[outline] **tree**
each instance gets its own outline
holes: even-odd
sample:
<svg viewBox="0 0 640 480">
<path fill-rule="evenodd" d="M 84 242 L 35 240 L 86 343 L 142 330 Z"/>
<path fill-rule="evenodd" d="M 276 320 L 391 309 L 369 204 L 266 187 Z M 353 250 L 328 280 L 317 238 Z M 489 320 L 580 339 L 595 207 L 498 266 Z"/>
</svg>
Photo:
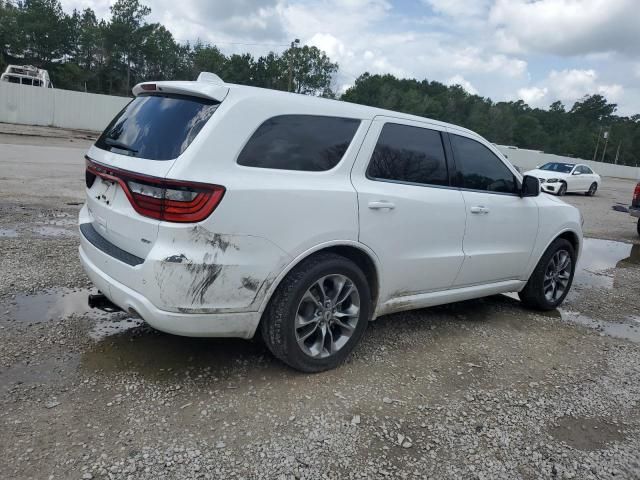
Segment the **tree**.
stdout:
<svg viewBox="0 0 640 480">
<path fill-rule="evenodd" d="M 126 67 L 126 81 L 124 85 L 124 94 L 129 94 L 131 86 L 131 69 L 140 58 L 141 46 L 143 41 L 141 27 L 145 19 L 151 12 L 150 8 L 141 4 L 138 0 L 117 0 L 110 8 L 112 18 L 107 30 L 107 35 L 108 45 L 111 50 L 112 64 L 119 62 L 123 63 Z"/>
<path fill-rule="evenodd" d="M 17 30 L 13 33 L 22 37 L 22 45 L 16 53 L 21 55 L 30 63 L 40 66 L 44 66 L 56 59 L 60 59 L 66 52 L 66 43 L 70 33 L 68 17 L 64 14 L 59 0 L 26 0 L 21 5 L 20 12 L 17 18 Z"/>
<path fill-rule="evenodd" d="M 295 47 L 285 50 L 282 56 L 292 63 L 293 77 L 293 91 L 297 93 L 316 95 L 331 95 L 331 82 L 332 76 L 338 69 L 338 63 L 332 63 L 329 57 L 325 53 L 314 46 L 309 47 L 305 45 L 301 48 Z"/>
</svg>

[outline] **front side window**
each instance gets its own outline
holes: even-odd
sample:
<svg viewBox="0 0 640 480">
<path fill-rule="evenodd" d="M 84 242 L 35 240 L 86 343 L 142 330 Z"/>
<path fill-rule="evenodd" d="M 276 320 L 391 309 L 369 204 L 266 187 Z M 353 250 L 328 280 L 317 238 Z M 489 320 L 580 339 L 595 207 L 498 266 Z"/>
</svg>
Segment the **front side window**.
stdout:
<svg viewBox="0 0 640 480">
<path fill-rule="evenodd" d="M 415 183 L 429 185 L 449 185 L 447 165 L 440 132 L 424 128 L 397 124 L 387 123 L 383 128 L 372 156 L 366 175 L 374 179 L 388 180 Z"/>
<path fill-rule="evenodd" d="M 307 115 L 282 115 L 266 120 L 254 133 L 239 155 L 237 163 L 243 166 L 274 169 L 305 171 L 325 171 L 334 167 L 340 162 L 352 140 L 360 124 L 360 120 L 344 118 Z"/>
<path fill-rule="evenodd" d="M 457 171 L 457 180 L 460 187 L 468 189 L 502 193 L 516 193 L 516 187 L 517 183 L 514 175 L 500 159 L 484 145 L 470 138 L 452 134 L 450 135 Z"/>
<path fill-rule="evenodd" d="M 191 143 L 218 107 L 219 102 L 213 100 L 190 96 L 166 94 L 150 94 L 137 96 L 116 116 L 96 142 L 96 148 L 143 159 L 158 160 L 172 160 L 181 155 Z"/>
</svg>

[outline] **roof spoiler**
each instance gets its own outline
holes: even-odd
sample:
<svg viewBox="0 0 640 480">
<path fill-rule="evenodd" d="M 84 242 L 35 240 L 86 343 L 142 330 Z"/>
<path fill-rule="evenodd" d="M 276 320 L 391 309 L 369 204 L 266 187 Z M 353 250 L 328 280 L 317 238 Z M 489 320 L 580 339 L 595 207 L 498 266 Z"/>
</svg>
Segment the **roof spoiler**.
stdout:
<svg viewBox="0 0 640 480">
<path fill-rule="evenodd" d="M 196 82 L 190 81 L 173 81 L 143 82 L 134 86 L 132 90 L 133 95 L 137 96 L 143 93 L 151 93 L 155 92 L 162 93 L 170 93 L 201 97 L 215 100 L 221 102 L 225 98 L 229 91 L 229 89 L 218 75 L 208 72 L 201 72 Z"/>
</svg>

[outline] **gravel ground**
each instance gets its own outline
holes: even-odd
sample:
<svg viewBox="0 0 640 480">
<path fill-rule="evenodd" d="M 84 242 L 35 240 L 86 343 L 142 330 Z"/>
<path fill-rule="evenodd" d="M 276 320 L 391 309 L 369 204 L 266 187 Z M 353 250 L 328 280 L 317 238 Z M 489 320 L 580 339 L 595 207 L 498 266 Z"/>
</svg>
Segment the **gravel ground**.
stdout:
<svg viewBox="0 0 640 480">
<path fill-rule="evenodd" d="M 0 250 L 0 478 L 14 479 L 305 478 L 466 478 L 470 479 L 519 478 L 640 478 L 640 301 L 640 245 L 632 218 L 610 208 L 630 200 L 633 182 L 607 178 L 597 197 L 567 196 L 566 200 L 582 208 L 588 240 L 574 289 L 562 309 L 544 315 L 527 311 L 512 296 L 500 296 L 384 317 L 370 325 L 361 345 L 345 365 L 331 372 L 306 376 L 277 363 L 259 343 L 236 340 L 185 338 L 162 334 L 125 315 L 96 313 L 85 305 L 90 286 L 78 263 L 75 223 L 82 196 L 82 159 L 89 142 L 82 132 L 42 131 L 32 127 L 28 136 L 0 124 Z"/>
</svg>

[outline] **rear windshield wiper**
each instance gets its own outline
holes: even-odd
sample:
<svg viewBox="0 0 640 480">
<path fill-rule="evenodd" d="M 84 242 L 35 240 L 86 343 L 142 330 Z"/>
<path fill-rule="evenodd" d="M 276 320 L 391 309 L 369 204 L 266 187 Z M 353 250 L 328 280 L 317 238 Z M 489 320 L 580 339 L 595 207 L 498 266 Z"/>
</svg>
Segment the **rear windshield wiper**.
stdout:
<svg viewBox="0 0 640 480">
<path fill-rule="evenodd" d="M 135 149 L 130 146 L 108 137 L 104 140 L 107 145 L 108 145 L 115 148 L 129 152 L 134 153 L 134 154 L 139 152 Z"/>
</svg>

